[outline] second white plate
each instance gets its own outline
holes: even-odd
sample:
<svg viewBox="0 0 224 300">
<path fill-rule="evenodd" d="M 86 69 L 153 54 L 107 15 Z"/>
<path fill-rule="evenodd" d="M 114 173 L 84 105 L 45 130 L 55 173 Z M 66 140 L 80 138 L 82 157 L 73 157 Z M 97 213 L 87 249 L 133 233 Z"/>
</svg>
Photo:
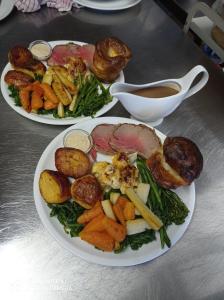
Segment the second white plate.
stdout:
<svg viewBox="0 0 224 300">
<path fill-rule="evenodd" d="M 77 128 L 82 129 L 90 133 L 96 125 L 104 123 L 113 124 L 125 123 L 140 124 L 140 122 L 126 118 L 112 117 L 103 117 L 94 119 L 79 123 L 67 129 L 54 138 L 44 151 L 37 165 L 34 178 L 34 197 L 37 211 L 43 224 L 52 236 L 57 240 L 60 245 L 69 250 L 76 255 L 90 262 L 103 265 L 116 266 L 127 266 L 136 265 L 154 259 L 170 249 L 166 247 L 161 249 L 159 234 L 157 234 L 157 240 L 144 246 L 136 251 L 128 249 L 122 253 L 118 254 L 100 251 L 83 241 L 78 237 L 72 238 L 64 231 L 63 227 L 55 217 L 50 217 L 50 210 L 41 196 L 39 189 L 39 181 L 40 173 L 45 169 L 55 170 L 55 163 L 54 156 L 56 149 L 63 146 L 63 138 L 66 133 L 73 128 Z M 179 188 L 176 191 L 183 201 L 187 206 L 189 210 L 189 214 L 183 225 L 175 225 L 169 226 L 167 231 L 172 243 L 172 246 L 182 237 L 190 222 L 192 217 L 195 203 L 195 187 L 193 182 L 190 186 Z M 100 154 L 97 155 L 97 160 L 100 161 L 108 160 L 108 156 Z M 157 130 L 155 131 L 162 141 L 165 139 L 165 135 Z"/>
<path fill-rule="evenodd" d="M 1 78 L 1 89 L 3 96 L 5 100 L 11 108 L 21 115 L 27 118 L 37 122 L 54 125 L 70 125 L 75 124 L 81 121 L 91 119 L 90 115 L 86 117 L 83 116 L 75 118 L 69 117 L 60 119 L 54 118 L 52 114 L 46 115 L 40 115 L 33 113 L 29 113 L 25 111 L 22 107 L 18 106 L 15 105 L 14 100 L 14 99 L 9 96 L 10 93 L 8 89 L 8 85 L 5 83 L 4 79 L 5 75 L 8 71 L 12 69 L 12 68 L 9 62 L 5 67 L 2 73 Z M 113 98 L 111 102 L 105 105 L 96 113 L 95 117 L 101 116 L 102 115 L 111 109 L 118 101 L 118 99 L 114 98 Z M 80 45 L 87 44 L 83 42 L 59 40 L 60 41 L 54 41 L 50 42 L 51 46 L 53 47 L 60 44 L 66 44 L 70 42 L 72 42 Z M 122 71 L 116 81 L 117 82 L 124 82 L 124 75 Z"/>
<path fill-rule="evenodd" d="M 118 0 L 108 1 L 86 0 L 76 0 L 77 3 L 82 6 L 94 9 L 111 11 L 127 9 L 136 5 L 142 1 L 140 0 Z"/>
</svg>

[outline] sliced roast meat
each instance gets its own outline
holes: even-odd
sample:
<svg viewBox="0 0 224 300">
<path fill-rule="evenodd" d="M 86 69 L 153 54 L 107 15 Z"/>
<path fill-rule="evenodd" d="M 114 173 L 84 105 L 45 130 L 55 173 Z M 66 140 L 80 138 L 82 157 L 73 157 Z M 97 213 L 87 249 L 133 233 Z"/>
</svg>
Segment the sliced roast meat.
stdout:
<svg viewBox="0 0 224 300">
<path fill-rule="evenodd" d="M 111 138 L 110 139 L 109 143 L 112 149 L 119 152 L 123 152 L 130 153 L 137 152 L 145 158 L 149 158 L 154 152 L 160 149 L 161 145 L 160 139 L 159 139 L 154 130 L 144 125 L 137 125 L 124 123 L 118 126 L 115 129 Z"/>
<path fill-rule="evenodd" d="M 49 66 L 58 65 L 63 65 L 67 64 L 69 58 L 72 57 L 79 57 L 83 59 L 83 60 L 87 65 L 88 66 L 92 64 L 94 52 L 95 52 L 95 46 L 90 44 L 85 45 L 81 46 L 77 44 L 73 43 L 67 43 L 69 44 L 62 45 L 58 45 L 53 48 L 51 57 L 48 59 L 47 63 Z"/>
<path fill-rule="evenodd" d="M 110 124 L 99 124 L 101 125 L 97 125 L 93 130 L 91 134 L 93 141 L 94 146 L 97 151 L 104 154 L 111 155 L 115 153 L 115 152 L 112 148 L 109 143 L 114 131 L 116 127 L 116 125 Z"/>
</svg>

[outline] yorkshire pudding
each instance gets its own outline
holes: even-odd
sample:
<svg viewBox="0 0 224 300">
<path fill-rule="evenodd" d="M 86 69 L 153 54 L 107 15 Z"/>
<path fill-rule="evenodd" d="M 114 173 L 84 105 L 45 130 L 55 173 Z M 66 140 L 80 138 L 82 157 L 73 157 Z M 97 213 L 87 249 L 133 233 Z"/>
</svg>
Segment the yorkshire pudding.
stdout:
<svg viewBox="0 0 224 300">
<path fill-rule="evenodd" d="M 163 149 L 155 153 L 148 159 L 147 163 L 151 171 L 153 176 L 159 185 L 165 188 L 169 188 L 174 189 L 180 186 L 190 185 L 194 179 L 198 178 L 202 170 L 203 166 L 203 158 L 201 153 L 195 143 L 188 139 L 184 137 L 167 137 L 164 142 Z"/>
<path fill-rule="evenodd" d="M 118 77 L 120 72 L 126 65 L 132 56 L 131 51 L 125 43 L 114 37 L 109 37 L 104 39 L 97 42 L 95 48 L 93 59 L 93 63 L 91 67 L 92 72 L 101 80 L 105 82 L 112 82 Z"/>
</svg>

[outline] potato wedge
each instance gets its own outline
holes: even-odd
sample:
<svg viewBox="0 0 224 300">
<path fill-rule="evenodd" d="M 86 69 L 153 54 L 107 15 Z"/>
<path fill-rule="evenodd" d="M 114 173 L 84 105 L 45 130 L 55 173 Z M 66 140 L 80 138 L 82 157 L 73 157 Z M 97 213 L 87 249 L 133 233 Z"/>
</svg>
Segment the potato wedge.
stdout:
<svg viewBox="0 0 224 300">
<path fill-rule="evenodd" d="M 77 149 L 66 147 L 62 147 L 64 148 L 58 148 L 55 153 L 55 163 L 57 170 L 66 176 L 77 178 L 81 177 L 89 173 L 91 165 L 88 156 L 82 151 Z"/>
<path fill-rule="evenodd" d="M 53 69 L 53 70 L 56 74 L 62 83 L 66 88 L 71 95 L 73 95 L 77 94 L 77 89 L 75 85 L 69 79 L 69 74 L 65 67 L 59 66 L 55 66 L 51 68 Z"/>
<path fill-rule="evenodd" d="M 67 177 L 66 177 L 62 174 L 56 171 L 48 170 L 43 170 L 40 175 L 39 184 L 40 192 L 44 200 L 48 203 L 62 203 L 68 200 L 71 196 L 70 187 L 70 183 Z"/>
<path fill-rule="evenodd" d="M 52 87 L 56 95 L 62 104 L 66 106 L 70 104 L 72 100 L 67 94 L 63 85 L 60 80 L 56 74 L 54 74 L 53 77 Z"/>
</svg>

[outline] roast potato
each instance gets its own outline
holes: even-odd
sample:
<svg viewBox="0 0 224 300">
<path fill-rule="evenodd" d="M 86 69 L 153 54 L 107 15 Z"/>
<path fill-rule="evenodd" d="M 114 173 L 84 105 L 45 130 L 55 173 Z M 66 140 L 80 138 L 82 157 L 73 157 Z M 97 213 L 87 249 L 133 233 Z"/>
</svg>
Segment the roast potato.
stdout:
<svg viewBox="0 0 224 300">
<path fill-rule="evenodd" d="M 11 70 L 7 72 L 4 78 L 5 82 L 9 85 L 12 85 L 18 88 L 26 87 L 28 85 L 33 82 L 33 78 L 31 76 L 20 71 L 12 70 Z"/>
<path fill-rule="evenodd" d="M 43 76 L 46 70 L 46 69 L 45 65 L 41 62 L 33 58 L 32 53 L 26 47 L 20 46 L 16 46 L 11 49 L 10 50 L 8 54 L 9 61 L 14 68 L 19 68 L 26 69 L 30 71 L 39 75 Z"/>
<path fill-rule="evenodd" d="M 86 209 L 89 209 L 93 207 L 97 201 L 101 201 L 103 196 L 102 190 L 100 185 L 95 176 L 91 175 L 86 175 L 76 180 L 72 183 L 71 190 L 72 197 L 74 200 L 76 202 Z"/>
<path fill-rule="evenodd" d="M 68 147 L 63 147 L 65 148 L 58 148 L 55 153 L 55 164 L 58 171 L 66 176 L 77 178 L 81 177 L 89 173 L 90 171 L 91 165 L 90 161 L 88 157 L 83 151 L 76 149 Z"/>
<path fill-rule="evenodd" d="M 41 172 L 39 182 L 39 186 L 40 192 L 44 200 L 48 203 L 62 203 L 66 201 L 70 198 L 71 198 L 71 188 L 70 190 L 71 185 L 67 177 L 57 171 L 47 170 L 45 170 Z"/>
<path fill-rule="evenodd" d="M 203 167 L 203 157 L 199 149 L 195 143 L 189 139 L 184 137 L 167 137 L 164 142 L 163 149 L 165 159 L 168 164 L 189 184 L 195 179 L 199 177 Z"/>
</svg>

